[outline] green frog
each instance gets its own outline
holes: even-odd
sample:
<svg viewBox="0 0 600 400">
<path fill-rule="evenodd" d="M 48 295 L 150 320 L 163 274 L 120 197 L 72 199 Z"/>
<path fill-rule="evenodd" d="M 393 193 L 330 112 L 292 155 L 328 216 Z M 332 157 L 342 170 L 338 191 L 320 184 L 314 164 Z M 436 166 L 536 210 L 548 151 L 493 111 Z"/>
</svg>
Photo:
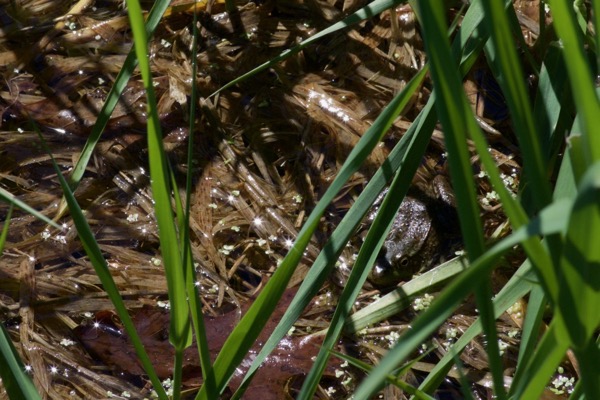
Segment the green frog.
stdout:
<svg viewBox="0 0 600 400">
<path fill-rule="evenodd" d="M 383 288 L 394 286 L 400 282 L 410 280 L 413 275 L 429 269 L 446 256 L 459 237 L 458 220 L 454 200 L 454 196 L 446 179 L 441 175 L 437 175 L 432 181 L 426 184 L 415 184 L 408 192 L 400 208 L 369 277 L 369 281 L 375 286 Z M 378 209 L 370 216 L 373 218 Z"/>
</svg>

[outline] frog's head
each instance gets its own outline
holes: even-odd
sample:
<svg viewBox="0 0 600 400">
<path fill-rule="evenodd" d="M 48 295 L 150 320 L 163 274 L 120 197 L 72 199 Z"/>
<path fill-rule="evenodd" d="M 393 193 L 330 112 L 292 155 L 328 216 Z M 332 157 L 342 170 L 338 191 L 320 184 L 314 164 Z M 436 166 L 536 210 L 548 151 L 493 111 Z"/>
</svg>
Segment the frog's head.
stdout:
<svg viewBox="0 0 600 400">
<path fill-rule="evenodd" d="M 402 281 L 410 280 L 413 275 L 421 270 L 425 266 L 426 261 L 420 252 L 424 245 L 426 238 L 422 238 L 422 244 L 420 240 L 410 243 L 412 245 L 401 249 L 398 243 L 390 243 L 386 242 L 379 253 L 369 277 L 369 281 L 374 285 L 378 287 L 390 287 L 395 285 Z"/>
<path fill-rule="evenodd" d="M 432 223 L 425 205 L 415 199 L 407 198 L 403 204 L 393 224 L 389 234 L 377 258 L 369 278 L 371 283 L 379 287 L 391 287 L 402 281 L 407 281 L 416 273 L 423 269 L 430 261 L 429 247 L 430 234 Z"/>
</svg>

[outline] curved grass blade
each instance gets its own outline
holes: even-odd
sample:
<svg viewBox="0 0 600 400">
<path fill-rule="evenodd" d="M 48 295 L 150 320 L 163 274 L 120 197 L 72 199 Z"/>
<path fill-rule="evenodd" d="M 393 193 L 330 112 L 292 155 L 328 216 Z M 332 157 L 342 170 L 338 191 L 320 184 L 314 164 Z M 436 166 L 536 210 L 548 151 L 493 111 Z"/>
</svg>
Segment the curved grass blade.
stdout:
<svg viewBox="0 0 600 400">
<path fill-rule="evenodd" d="M 83 247 L 97 275 L 101 282 L 103 287 L 114 306 L 117 313 L 143 367 L 160 399 L 167 399 L 166 393 L 155 371 L 127 310 L 117 287 L 110 273 L 107 263 L 87 221 L 73 193 L 70 188 L 66 179 L 62 174 L 43 137 L 34 123 L 33 125 L 41 141 L 43 147 L 48 154 L 55 170 L 69 208 L 69 210 Z"/>
<path fill-rule="evenodd" d="M 589 165 L 596 161 L 600 160 L 600 126 L 597 122 L 597 118 L 600 113 L 600 103 L 595 89 L 596 85 L 591 72 L 588 59 L 584 52 L 584 46 L 581 31 L 576 29 L 577 24 L 573 9 L 567 2 L 553 1 L 550 3 L 556 31 L 563 44 L 563 48 L 567 62 L 566 63 L 570 81 L 572 86 L 577 92 L 574 96 L 582 126 L 582 135 L 584 142 L 585 159 Z"/>
<path fill-rule="evenodd" d="M 567 351 L 569 342 L 566 336 L 566 333 L 562 333 L 557 320 L 554 319 L 540 341 L 537 349 L 533 356 L 523 369 L 523 375 L 519 381 L 515 383 L 515 387 L 511 388 L 514 394 L 513 398 L 518 399 L 539 398 L 547 384 L 550 377 L 564 357 L 565 352 Z"/>
<path fill-rule="evenodd" d="M 8 234 L 11 219 L 14 206 L 11 202 L 3 226 L 2 231 L 0 234 L 0 256 L 2 255 Z"/>
<path fill-rule="evenodd" d="M 170 321 L 169 338 L 176 351 L 180 353 L 191 344 L 191 335 L 189 311 L 185 286 L 183 260 L 177 235 L 171 203 L 170 171 L 162 143 L 162 136 L 154 91 L 150 66 L 147 51 L 147 39 L 141 7 L 137 0 L 127 0 L 128 12 L 134 37 L 134 44 L 147 97 L 148 119 L 147 123 L 149 160 L 151 183 L 162 254 L 171 306 L 170 310 L 171 316 Z"/>
<path fill-rule="evenodd" d="M 57 229 L 62 229 L 60 225 L 50 219 L 24 202 L 17 198 L 11 193 L 0 187 L 0 198 L 13 206 L 16 206 L 20 208 L 24 211 L 34 216 L 40 220 L 52 226 Z"/>
<path fill-rule="evenodd" d="M 0 375 L 3 387 L 10 399 L 23 400 L 36 400 L 41 398 L 30 378 L 24 371 L 25 370 L 16 350 L 13 345 L 10 337 L 3 324 L 0 324 Z"/>
<path fill-rule="evenodd" d="M 418 399 L 434 400 L 435 399 L 424 392 L 410 385 L 398 378 L 398 376 L 402 375 L 411 369 L 414 364 L 429 354 L 431 352 L 425 352 L 416 359 L 399 368 L 387 377 L 387 382 L 396 386 L 406 393 L 416 397 Z M 354 357 L 332 350 L 331 354 L 336 357 L 346 361 L 350 364 L 368 373 L 373 369 L 373 366 Z"/>
</svg>

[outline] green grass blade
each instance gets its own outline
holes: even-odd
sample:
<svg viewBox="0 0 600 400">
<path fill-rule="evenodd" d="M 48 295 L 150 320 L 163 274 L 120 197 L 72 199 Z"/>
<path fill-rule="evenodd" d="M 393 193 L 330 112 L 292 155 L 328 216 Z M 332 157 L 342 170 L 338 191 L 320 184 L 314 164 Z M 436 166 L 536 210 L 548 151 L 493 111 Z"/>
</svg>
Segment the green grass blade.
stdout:
<svg viewBox="0 0 600 400">
<path fill-rule="evenodd" d="M 541 286 L 537 286 L 532 289 L 527 304 L 527 311 L 524 323 L 522 329 L 517 368 L 513 378 L 513 385 L 519 380 L 523 372 L 522 368 L 525 368 L 534 352 L 538 340 L 540 329 L 542 325 L 542 319 L 548 303 L 546 296 Z"/>
<path fill-rule="evenodd" d="M 406 393 L 416 397 L 418 399 L 434 400 L 434 398 L 420 390 L 410 385 L 398 378 L 398 376 L 402 375 L 412 368 L 414 364 L 429 354 L 429 351 L 421 355 L 416 359 L 406 364 L 391 374 L 387 378 L 387 382 L 396 386 L 403 390 Z M 332 350 L 331 354 L 336 357 L 346 361 L 350 364 L 368 373 L 373 369 L 373 366 L 354 357 Z"/>
<path fill-rule="evenodd" d="M 110 270 L 85 216 L 68 184 L 67 180 L 62 174 L 60 170 L 40 132 L 36 129 L 38 135 L 44 148 L 48 154 L 55 170 L 69 208 L 69 210 L 83 247 L 94 269 L 114 307 L 142 365 L 160 399 L 167 399 L 166 394 L 147 354 L 117 287 L 110 273 Z"/>
<path fill-rule="evenodd" d="M 210 397 L 215 398 L 219 397 L 216 388 L 216 383 L 212 363 L 210 357 L 210 352 L 206 335 L 206 328 L 202 311 L 202 304 L 199 300 L 200 294 L 193 278 L 195 277 L 192 259 L 191 250 L 188 246 L 187 250 L 188 254 L 188 260 L 186 263 L 186 278 L 187 292 L 189 295 L 189 302 L 193 327 L 196 335 L 196 342 L 199 354 L 202 371 L 203 381 L 207 392 Z"/>
<path fill-rule="evenodd" d="M 572 10 L 574 11 L 575 19 L 575 24 L 572 26 L 578 26 L 580 32 L 585 35 L 587 31 L 587 17 L 588 11 L 586 5 L 583 0 L 574 0 L 572 4 Z"/>
<path fill-rule="evenodd" d="M 590 357 L 592 349 L 596 347 L 594 335 L 600 323 L 600 316 L 597 307 L 600 301 L 600 270 L 598 266 L 600 262 L 600 247 L 597 242 L 600 232 L 600 161 L 591 166 L 581 180 L 579 191 L 571 213 L 561 265 L 561 289 L 557 301 L 557 306 L 580 365 L 584 390 L 590 399 L 600 395 L 600 370 Z M 583 155 L 571 155 L 572 158 Z"/>
<path fill-rule="evenodd" d="M 479 209 L 468 148 L 466 133 L 478 129 L 462 88 L 462 84 L 458 69 L 448 65 L 448 60 L 453 59 L 446 32 L 445 13 L 442 7 L 429 7 L 429 3 L 419 3 L 421 21 L 425 38 L 425 45 L 429 58 L 434 87 L 439 98 L 436 106 L 445 132 L 444 136 L 459 218 L 463 240 L 470 260 L 477 258 L 484 252 L 484 243 L 483 230 L 479 216 Z M 487 278 L 481 280 L 475 291 L 478 307 L 482 320 L 487 341 L 487 350 L 496 396 L 501 399 L 505 398 L 501 359 L 499 353 L 496 328 L 493 316 L 491 281 Z"/>
<path fill-rule="evenodd" d="M 570 396 L 569 399 L 574 400 L 585 400 L 586 398 L 584 394 L 583 393 L 581 381 L 576 381 L 576 383 Z"/>
<path fill-rule="evenodd" d="M 600 357 L 600 350 L 596 341 L 592 338 L 590 338 L 584 347 L 579 347 L 574 351 L 581 369 L 580 378 L 580 382 L 582 386 L 582 389 L 586 396 L 586 398 L 597 398 L 600 394 L 600 386 L 599 373 L 597 365 L 597 361 Z"/>
<path fill-rule="evenodd" d="M 538 138 L 541 143 L 544 157 L 551 162 L 556 158 L 564 143 L 564 133 L 571 127 L 567 124 L 572 124 L 572 116 L 574 112 L 572 104 L 572 97 L 569 90 L 568 80 L 564 79 L 567 73 L 565 64 L 563 60 L 563 50 L 555 43 L 549 46 L 539 74 L 539 82 L 534 107 L 535 124 L 538 129 Z"/>
<path fill-rule="evenodd" d="M 191 331 L 182 258 L 171 205 L 170 172 L 163 146 L 160 122 L 157 110 L 150 66 L 147 50 L 147 37 L 141 8 L 137 0 L 127 0 L 128 11 L 134 38 L 134 44 L 147 97 L 148 119 L 147 123 L 148 143 L 151 184 L 155 206 L 155 211 L 161 247 L 171 306 L 170 311 L 171 315 L 170 322 L 169 337 L 176 350 L 180 351 L 191 344 Z"/>
<path fill-rule="evenodd" d="M 173 374 L 173 383 L 172 385 L 173 391 L 172 398 L 179 399 L 181 395 L 183 372 L 183 347 L 179 348 L 175 348 Z M 178 232 L 185 232 L 185 229 L 189 229 L 189 222 L 188 215 L 184 210 L 180 195 L 178 190 L 174 190 L 173 195 L 178 223 Z M 190 243 L 184 241 L 184 234 L 178 244 L 180 252 L 182 256 L 181 267 L 186 273 L 191 270 L 193 271 Z M 172 188 L 177 188 L 177 183 L 173 171 L 169 169 L 171 185 Z M 189 313 L 184 323 L 189 323 Z M 189 277 L 193 282 L 194 278 L 193 274 Z M 188 347 L 191 343 L 186 343 L 185 346 Z M 186 276 L 183 277 L 185 282 Z M 193 299 L 197 302 L 197 298 Z M 187 291 L 188 285 L 185 288 Z"/>
<path fill-rule="evenodd" d="M 562 360 L 568 348 L 568 340 L 561 334 L 556 320 L 554 320 L 540 341 L 538 348 L 528 364 L 523 369 L 523 376 L 512 389 L 514 389 L 514 399 L 535 399 L 539 398 L 547 384 L 551 375 Z"/>
<path fill-rule="evenodd" d="M 50 219 L 14 196 L 14 195 L 2 188 L 0 188 L 0 199 L 2 199 L 13 206 L 16 206 L 20 208 L 24 211 L 34 216 L 40 220 L 52 226 L 57 229 L 62 229 L 60 225 Z"/>
<path fill-rule="evenodd" d="M 591 72 L 588 59 L 584 51 L 582 32 L 577 29 L 577 23 L 573 9 L 568 2 L 552 1 L 550 4 L 556 31 L 563 44 L 567 68 L 572 87 L 578 92 L 573 96 L 581 119 L 583 140 L 584 140 L 585 157 L 588 165 L 600 159 L 600 126 L 597 122 L 597 118 L 600 113 L 600 105 L 595 89 L 596 85 Z"/>
<path fill-rule="evenodd" d="M 22 363 L 8 333 L 3 324 L 0 324 L 0 376 L 2 379 L 2 385 L 11 400 L 36 400 L 41 398 L 32 382 L 30 378 L 26 373 Z"/>
<path fill-rule="evenodd" d="M 593 26 L 596 27 L 595 32 L 595 51 L 594 51 L 596 58 L 596 65 L 595 76 L 600 76 L 600 31 L 596 28 L 600 26 L 600 15 L 597 10 L 600 10 L 600 2 L 597 0 L 592 0 L 592 5 L 593 9 L 592 18 Z"/>
<path fill-rule="evenodd" d="M 465 261 L 459 258 L 455 258 L 415 278 L 370 304 L 354 313 L 346 320 L 344 327 L 344 332 L 349 333 L 355 333 L 369 326 L 386 319 L 400 312 L 409 306 L 412 298 L 426 289 L 446 281 L 468 268 Z"/>
<path fill-rule="evenodd" d="M 193 157 L 195 146 L 194 141 L 196 129 L 196 122 L 197 86 L 196 82 L 198 39 L 197 13 L 195 11 L 193 21 L 192 50 L 192 84 L 190 100 L 189 117 L 189 131 L 187 161 L 188 168 L 186 176 L 186 195 L 185 204 L 184 223 L 181 231 L 183 235 L 182 242 L 184 246 L 183 253 L 183 264 L 186 269 L 186 274 L 185 278 L 193 326 L 196 338 L 204 384 L 209 395 L 217 398 L 216 386 L 210 353 L 206 335 L 206 329 L 197 285 L 195 271 L 191 249 L 189 221 L 190 221 L 191 195 L 193 191 Z"/>
<path fill-rule="evenodd" d="M 470 326 L 456 342 L 445 356 L 441 358 L 418 388 L 428 393 L 432 393 L 443 381 L 455 362 L 456 354 L 460 354 L 466 346 L 482 332 L 482 326 L 478 319 Z M 535 287 L 534 284 L 535 276 L 530 264 L 527 260 L 515 273 L 509 281 L 494 298 L 494 316 L 497 318 L 505 311 L 517 301 L 523 297 Z"/>
<path fill-rule="evenodd" d="M 2 231 L 0 234 L 0 256 L 2 255 L 8 234 L 11 219 L 14 206 L 11 202 L 3 226 Z"/>
<path fill-rule="evenodd" d="M 523 78 L 524 74 L 516 50 L 513 40 L 513 36 L 504 7 L 505 3 L 497 1 L 482 0 L 491 37 L 491 41 L 486 45 L 486 53 L 490 67 L 496 76 L 505 96 L 511 115 L 512 122 L 523 153 L 524 172 L 528 179 L 527 182 L 535 196 L 532 196 L 536 210 L 544 207 L 551 199 L 550 187 L 547 180 L 547 164 L 543 155 L 534 120 L 529 98 Z"/>
<path fill-rule="evenodd" d="M 464 96 L 461 84 L 461 80 L 457 69 L 448 68 L 448 61 L 453 59 L 447 37 L 445 25 L 445 17 L 441 8 L 427 8 L 422 4 L 420 9 L 427 52 L 430 57 L 431 72 L 436 90 L 438 114 L 446 132 L 446 145 L 449 157 L 453 187 L 456 193 L 458 213 L 461 221 L 461 227 L 466 248 L 469 253 L 474 253 L 471 257 L 477 257 L 484 251 L 483 232 L 479 217 L 479 208 L 475 192 L 468 150 L 466 133 L 468 129 L 466 121 L 467 116 L 473 119 Z"/>
<path fill-rule="evenodd" d="M 2 385 L 7 394 L 10 399 L 19 400 L 35 400 L 41 398 L 35 387 L 26 373 L 20 358 L 4 325 L 0 323 L 0 360 L 2 360 L 2 368 L 0 368 L 0 376 L 2 379 Z"/>
<path fill-rule="evenodd" d="M 413 156 L 406 159 L 406 164 L 398 171 L 380 208 L 370 228 L 340 297 L 326 336 L 311 370 L 305 380 L 301 391 L 298 396 L 299 400 L 312 398 L 314 392 L 326 367 L 330 353 L 329 350 L 333 348 L 343 328 L 344 321 L 349 314 L 361 289 L 365 282 L 372 266 L 387 235 L 402 201 L 412 182 L 412 178 L 422 158 Z M 379 117 L 372 128 L 376 128 L 376 124 L 383 124 L 388 128 L 397 116 L 396 112 L 404 108 L 427 71 L 423 69 L 411 81 L 413 87 L 409 85 L 394 99 Z M 371 128 L 364 135 L 381 134 L 378 132 L 370 132 Z M 424 152 L 424 147 L 417 150 Z"/>
</svg>

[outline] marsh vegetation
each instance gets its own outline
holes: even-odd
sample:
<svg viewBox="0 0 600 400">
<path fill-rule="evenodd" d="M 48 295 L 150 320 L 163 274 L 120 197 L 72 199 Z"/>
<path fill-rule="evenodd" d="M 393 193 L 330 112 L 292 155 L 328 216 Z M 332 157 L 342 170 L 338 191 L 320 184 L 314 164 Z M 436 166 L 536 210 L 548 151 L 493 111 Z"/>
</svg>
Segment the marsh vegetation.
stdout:
<svg viewBox="0 0 600 400">
<path fill-rule="evenodd" d="M 3 229 L 0 238 L 0 305 L 3 396 L 14 398 L 145 398 L 321 398 L 492 398 L 566 398 L 599 393 L 595 337 L 599 320 L 594 310 L 597 297 L 598 170 L 596 62 L 598 39 L 592 5 L 579 1 L 574 9 L 538 1 L 443 3 L 328 1 L 207 2 L 63 2 L 33 0 L 1 5 L 0 68 L 4 79 L 0 91 L 0 217 Z M 405 269 L 378 280 L 369 270 L 385 265 Z M 432 190 L 440 180 L 451 182 L 452 190 Z"/>
</svg>

